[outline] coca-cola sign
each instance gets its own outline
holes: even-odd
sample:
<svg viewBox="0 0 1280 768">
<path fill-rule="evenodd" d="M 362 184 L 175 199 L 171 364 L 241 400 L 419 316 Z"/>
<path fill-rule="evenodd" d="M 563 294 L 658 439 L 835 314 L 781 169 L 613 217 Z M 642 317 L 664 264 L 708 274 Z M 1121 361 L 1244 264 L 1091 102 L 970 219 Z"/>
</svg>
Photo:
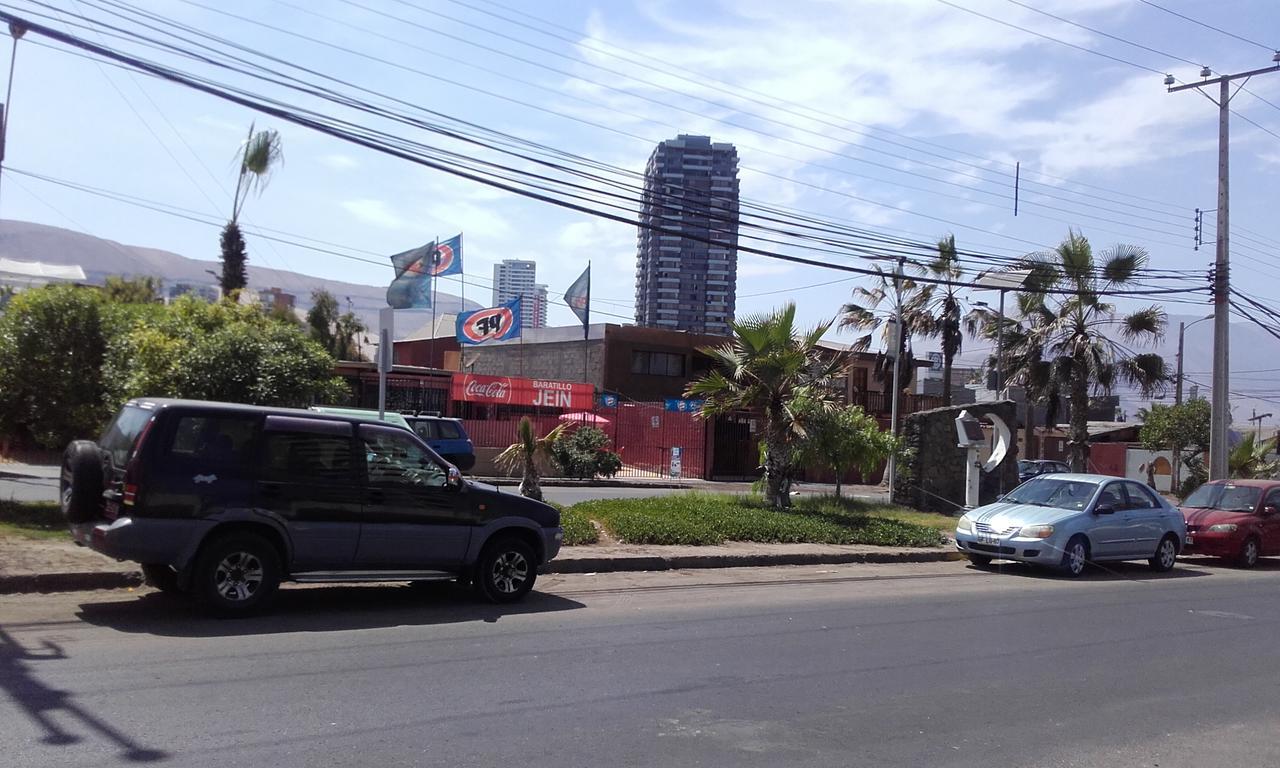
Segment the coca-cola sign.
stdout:
<svg viewBox="0 0 1280 768">
<path fill-rule="evenodd" d="M 595 392 L 593 386 L 589 384 L 549 380 L 467 374 L 454 374 L 452 385 L 452 398 L 457 401 L 556 408 L 562 410 L 588 410 L 592 408 Z"/>
<path fill-rule="evenodd" d="M 458 376 L 454 379 L 455 399 L 473 402 L 503 403 L 508 404 L 512 402 L 512 393 L 511 378 L 501 377 L 466 375 L 461 378 L 461 394 L 458 393 Z"/>
</svg>

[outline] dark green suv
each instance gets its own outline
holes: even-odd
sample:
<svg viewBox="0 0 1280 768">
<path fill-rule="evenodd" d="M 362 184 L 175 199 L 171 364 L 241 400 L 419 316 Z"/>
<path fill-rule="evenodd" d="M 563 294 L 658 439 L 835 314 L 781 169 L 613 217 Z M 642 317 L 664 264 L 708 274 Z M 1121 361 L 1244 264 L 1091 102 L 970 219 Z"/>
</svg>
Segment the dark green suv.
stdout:
<svg viewBox="0 0 1280 768">
<path fill-rule="evenodd" d="M 61 503 L 76 541 L 113 558 L 138 561 L 148 582 L 161 590 L 194 594 L 221 615 L 249 613 L 265 605 L 281 581 L 314 582 L 467 580 L 489 601 L 511 603 L 531 590 L 539 567 L 557 555 L 563 535 L 556 508 L 465 479 L 414 433 L 364 417 L 197 401 L 137 399 L 126 404 L 98 441 L 75 441 L 65 452 L 61 478 Z"/>
</svg>

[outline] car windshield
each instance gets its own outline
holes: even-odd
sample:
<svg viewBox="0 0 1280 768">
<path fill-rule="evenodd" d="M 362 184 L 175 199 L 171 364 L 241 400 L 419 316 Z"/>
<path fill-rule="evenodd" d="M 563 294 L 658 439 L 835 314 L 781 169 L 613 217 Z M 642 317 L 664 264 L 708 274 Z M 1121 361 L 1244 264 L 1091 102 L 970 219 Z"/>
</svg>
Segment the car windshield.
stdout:
<svg viewBox="0 0 1280 768">
<path fill-rule="evenodd" d="M 1056 507 L 1072 510 L 1083 510 L 1096 491 L 1096 484 L 1082 481 L 1059 479 L 1035 478 L 1023 484 L 1002 499 L 1006 502 Z"/>
<path fill-rule="evenodd" d="M 1261 488 L 1220 483 L 1202 485 L 1185 500 L 1184 507 L 1246 512 L 1253 512 L 1263 492 Z"/>
<path fill-rule="evenodd" d="M 1019 460 L 1017 464 L 1019 472 L 1025 473 L 1033 469 L 1034 465 L 1031 461 L 1025 460 Z"/>
</svg>

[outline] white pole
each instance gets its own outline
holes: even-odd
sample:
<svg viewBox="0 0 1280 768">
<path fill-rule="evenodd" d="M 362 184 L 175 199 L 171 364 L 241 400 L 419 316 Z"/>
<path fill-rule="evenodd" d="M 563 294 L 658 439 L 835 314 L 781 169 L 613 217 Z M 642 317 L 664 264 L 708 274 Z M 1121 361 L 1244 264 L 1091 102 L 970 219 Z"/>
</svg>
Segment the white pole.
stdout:
<svg viewBox="0 0 1280 768">
<path fill-rule="evenodd" d="M 379 315 L 379 338 L 378 361 L 379 385 L 379 401 L 378 408 L 380 421 L 384 419 L 386 407 L 387 374 L 391 370 L 393 362 L 394 309 L 387 307 L 381 309 Z"/>
<path fill-rule="evenodd" d="M 892 382 L 891 417 L 891 434 L 896 437 L 898 433 L 901 359 L 904 347 L 904 331 L 902 324 L 901 282 L 904 259 L 900 258 L 894 276 L 895 304 L 895 319 L 896 337 L 893 341 L 895 347 L 893 351 L 894 357 Z M 891 453 L 887 466 L 889 501 L 893 503 L 896 481 L 896 456 Z"/>
</svg>

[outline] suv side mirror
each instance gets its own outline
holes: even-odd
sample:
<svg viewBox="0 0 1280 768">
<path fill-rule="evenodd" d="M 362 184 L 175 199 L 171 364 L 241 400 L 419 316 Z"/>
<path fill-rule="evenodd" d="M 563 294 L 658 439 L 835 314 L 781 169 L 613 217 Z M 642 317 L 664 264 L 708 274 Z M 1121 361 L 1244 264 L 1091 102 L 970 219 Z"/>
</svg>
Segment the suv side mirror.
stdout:
<svg viewBox="0 0 1280 768">
<path fill-rule="evenodd" d="M 1094 507 L 1093 513 L 1097 515 L 1105 515 L 1114 514 L 1115 508 L 1109 504 L 1101 504 Z"/>
<path fill-rule="evenodd" d="M 1264 506 L 1262 512 L 1263 516 L 1272 516 L 1280 514 L 1280 508 L 1274 505 L 1268 505 Z"/>
<path fill-rule="evenodd" d="M 461 472 L 456 467 L 450 466 L 447 469 L 446 487 L 457 490 L 461 490 L 464 484 Z"/>
</svg>

